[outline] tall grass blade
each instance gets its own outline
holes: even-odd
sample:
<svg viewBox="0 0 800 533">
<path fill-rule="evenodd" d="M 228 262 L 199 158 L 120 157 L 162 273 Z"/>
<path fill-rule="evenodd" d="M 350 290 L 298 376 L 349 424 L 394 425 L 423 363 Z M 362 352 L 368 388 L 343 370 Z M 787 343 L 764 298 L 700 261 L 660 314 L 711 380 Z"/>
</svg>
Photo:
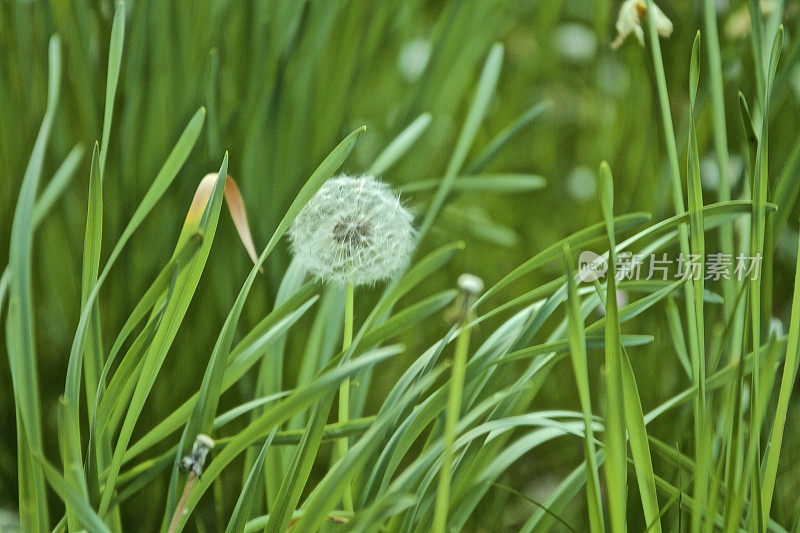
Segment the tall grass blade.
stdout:
<svg viewBox="0 0 800 533">
<path fill-rule="evenodd" d="M 266 453 L 270 446 L 274 438 L 277 431 L 277 426 L 267 437 L 243 486 L 238 499 L 225 531 L 227 533 L 243 533 L 251 510 L 256 492 L 255 485 L 260 479 Z"/>
<path fill-rule="evenodd" d="M 503 45 L 495 44 L 492 48 L 485 62 L 472 104 L 463 126 L 457 143 L 440 186 L 430 205 L 420 226 L 419 235 L 420 241 L 424 239 L 443 206 L 446 199 L 474 141 L 478 129 L 488 109 L 490 101 L 494 94 L 500 72 L 503 56 Z"/>
<path fill-rule="evenodd" d="M 627 515 L 626 511 L 627 491 L 627 448 L 625 430 L 625 421 L 620 338 L 621 334 L 618 314 L 616 280 L 616 248 L 613 212 L 614 191 L 613 180 L 610 167 L 604 162 L 600 167 L 599 188 L 601 204 L 610 246 L 606 292 L 605 349 L 605 371 L 606 401 L 605 418 L 607 455 L 604 467 L 608 498 L 609 512 L 612 532 L 618 533 L 626 531 Z"/>
<path fill-rule="evenodd" d="M 564 262 L 568 290 L 567 309 L 569 328 L 570 353 L 584 419 L 585 433 L 583 441 L 587 472 L 586 476 L 587 480 L 586 486 L 590 528 L 591 532 L 605 532 L 605 527 L 600 490 L 597 459 L 594 442 L 593 424 L 586 347 L 586 337 L 582 314 L 580 308 L 580 302 L 575 284 L 575 277 L 571 262 L 571 254 L 569 246 L 564 245 Z"/>
<path fill-rule="evenodd" d="M 12 223 L 9 256 L 9 310 L 6 322 L 6 342 L 17 413 L 19 497 L 20 520 L 22 528 L 29 531 L 38 531 L 49 527 L 45 482 L 41 466 L 32 459 L 43 454 L 40 402 L 34 333 L 31 269 L 34 224 L 33 215 L 36 192 L 42 171 L 45 153 L 55 115 L 60 88 L 61 64 L 60 40 L 55 36 L 50 39 L 49 52 L 47 107 L 23 179 Z"/>
</svg>

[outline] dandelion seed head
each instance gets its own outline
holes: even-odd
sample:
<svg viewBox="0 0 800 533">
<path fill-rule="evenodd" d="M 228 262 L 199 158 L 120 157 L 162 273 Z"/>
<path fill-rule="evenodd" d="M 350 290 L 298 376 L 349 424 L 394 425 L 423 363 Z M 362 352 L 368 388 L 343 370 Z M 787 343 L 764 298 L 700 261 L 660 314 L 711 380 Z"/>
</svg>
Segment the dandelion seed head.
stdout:
<svg viewBox="0 0 800 533">
<path fill-rule="evenodd" d="M 386 184 L 369 175 L 357 177 L 342 175 L 328 180 L 299 213 L 289 231 L 292 252 L 308 273 L 325 281 L 338 284 L 352 283 L 356 285 L 372 284 L 395 278 L 406 268 L 415 246 L 416 233 L 412 225 L 413 217 L 403 206 L 397 194 Z"/>
<path fill-rule="evenodd" d="M 459 276 L 457 283 L 461 290 L 472 295 L 477 295 L 483 290 L 484 284 L 482 279 L 474 275 L 468 273 L 464 273 Z"/>
</svg>

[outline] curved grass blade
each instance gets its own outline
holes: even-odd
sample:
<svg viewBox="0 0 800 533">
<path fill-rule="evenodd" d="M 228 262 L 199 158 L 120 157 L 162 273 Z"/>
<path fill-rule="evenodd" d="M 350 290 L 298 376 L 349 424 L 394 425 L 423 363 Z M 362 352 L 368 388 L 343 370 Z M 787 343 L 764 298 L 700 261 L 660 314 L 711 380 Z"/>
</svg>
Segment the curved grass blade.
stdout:
<svg viewBox="0 0 800 533">
<path fill-rule="evenodd" d="M 545 101 L 534 105 L 514 122 L 494 137 L 473 163 L 468 166 L 467 171 L 468 174 L 476 174 L 480 172 L 515 138 L 536 118 L 546 109 L 550 106 L 550 101 Z"/>
<path fill-rule="evenodd" d="M 91 507 L 86 499 L 81 496 L 58 472 L 55 468 L 51 465 L 42 456 L 34 456 L 41 467 L 48 482 L 61 499 L 69 505 L 74 511 L 77 517 L 78 521 L 91 531 L 100 533 L 111 532 Z"/>
<path fill-rule="evenodd" d="M 798 254 L 795 272 L 794 289 L 792 301 L 790 324 L 786 354 L 776 408 L 772 427 L 764 461 L 763 472 L 762 493 L 763 517 L 769 517 L 776 482 L 784 432 L 792 391 L 794 387 L 798 366 L 798 355 L 800 351 L 800 254 Z"/>
<path fill-rule="evenodd" d="M 585 434 L 584 439 L 584 452 L 587 465 L 587 498 L 589 514 L 590 530 L 594 532 L 601 532 L 605 531 L 596 454 L 594 446 L 594 439 L 588 371 L 588 361 L 586 351 L 586 340 L 585 329 L 575 282 L 569 245 L 564 245 L 564 252 L 565 271 L 568 289 L 567 306 L 567 312 L 569 327 L 569 343 L 573 369 L 579 394 L 580 401 L 584 418 Z"/>
<path fill-rule="evenodd" d="M 611 528 L 614 533 L 626 532 L 627 473 L 626 458 L 625 414 L 620 339 L 621 334 L 616 295 L 616 250 L 613 211 L 614 187 L 610 167 L 604 162 L 600 167 L 599 194 L 610 246 L 609 251 L 608 270 L 611 274 L 607 276 L 605 333 L 606 343 L 605 348 L 606 398 L 605 423 L 606 427 L 607 457 L 604 466 L 608 493 Z"/>
<path fill-rule="evenodd" d="M 400 159 L 425 131 L 429 125 L 432 118 L 429 113 L 423 113 L 418 117 L 408 126 L 376 157 L 369 170 L 371 174 L 379 176 L 387 171 L 396 161 Z"/>
<path fill-rule="evenodd" d="M 622 355 L 622 383 L 626 424 L 630 446 L 639 487 L 645 519 L 648 526 L 648 531 L 661 531 L 660 513 L 659 509 L 655 483 L 655 478 L 648 441 L 647 431 L 635 376 L 625 349 L 620 347 Z"/>
<path fill-rule="evenodd" d="M 41 465 L 34 462 L 34 456 L 43 456 L 42 435 L 33 313 L 31 268 L 34 225 L 33 214 L 36 193 L 44 162 L 45 153 L 56 110 L 60 88 L 61 61 L 60 40 L 55 36 L 50 39 L 47 107 L 24 175 L 12 221 L 9 254 L 9 310 L 6 322 L 6 343 L 16 406 L 18 438 L 18 461 L 20 522 L 23 530 L 36 531 L 49 526 L 45 483 Z"/>
<path fill-rule="evenodd" d="M 451 190 L 460 192 L 471 193 L 485 192 L 509 194 L 518 193 L 525 193 L 542 188 L 547 184 L 543 176 L 522 174 L 498 174 L 496 175 L 472 175 L 458 176 L 455 180 Z M 436 189 L 441 182 L 440 178 L 411 182 L 400 186 L 401 191 L 405 193 L 425 192 Z"/>
<path fill-rule="evenodd" d="M 419 232 L 419 241 L 423 240 L 430 229 L 437 215 L 439 214 L 472 145 L 480 125 L 488 109 L 490 101 L 494 94 L 499 76 L 503 58 L 503 47 L 500 43 L 493 45 L 484 65 L 474 98 L 463 126 L 456 146 L 440 186 L 435 195 L 423 219 Z"/>
<path fill-rule="evenodd" d="M 116 431 L 116 426 L 111 420 L 111 413 L 115 411 L 121 403 L 128 403 L 122 391 L 134 373 L 139 361 L 135 347 L 155 332 L 159 316 L 163 313 L 166 300 L 162 302 L 163 296 L 169 289 L 178 272 L 188 263 L 201 248 L 204 235 L 196 233 L 189 238 L 164 267 L 129 315 L 114 343 L 104 366 L 94 401 L 95 409 L 92 416 L 92 431 Z M 121 348 L 135 328 L 154 307 L 160 303 L 160 311 L 151 313 L 151 317 L 118 366 L 108 387 L 103 386 Z"/>
<path fill-rule="evenodd" d="M 361 344 L 362 348 L 371 348 L 379 343 L 404 331 L 443 309 L 454 301 L 459 291 L 453 289 L 435 294 L 420 301 L 397 313 L 364 335 Z"/>
<path fill-rule="evenodd" d="M 361 468 L 382 439 L 381 435 L 385 433 L 389 425 L 394 419 L 394 415 L 400 413 L 416 399 L 417 395 L 426 389 L 432 384 L 439 373 L 433 372 L 417 383 L 387 411 L 381 414 L 369 429 L 339 462 L 335 464 L 331 470 L 315 488 L 303 506 L 304 513 L 296 525 L 298 531 L 315 531 L 323 524 L 336 503 L 354 475 Z"/>
<path fill-rule="evenodd" d="M 82 144 L 76 144 L 69 153 L 39 196 L 34 205 L 33 218 L 33 224 L 35 228 L 39 225 L 52 208 L 56 201 L 59 199 L 74 176 L 83 156 L 84 150 Z"/>
<path fill-rule="evenodd" d="M 253 339 L 245 338 L 232 352 L 221 390 L 226 391 L 241 378 L 263 355 L 265 347 L 300 318 L 316 301 L 316 296 L 309 298 L 310 290 L 315 288 L 313 283 L 308 283 L 305 291 L 300 291 L 293 297 L 266 317 L 264 321 L 250 333 L 256 333 Z M 125 454 L 124 463 L 128 462 L 146 450 L 160 442 L 187 422 L 192 414 L 200 394 L 196 393 L 129 448 Z"/>
<path fill-rule="evenodd" d="M 127 242 L 172 182 L 194 146 L 202 128 L 205 111 L 201 108 L 193 117 L 157 175 L 153 183 L 145 195 L 112 251 L 98 279 L 83 308 L 73 341 L 68 364 L 65 392 L 65 400 L 69 408 L 77 410 L 79 398 L 81 360 L 93 302 L 97 297 L 98 293 L 110 270 Z"/>
<path fill-rule="evenodd" d="M 256 494 L 255 485 L 259 480 L 261 476 L 261 472 L 267 451 L 274 438 L 277 431 L 277 427 L 272 430 L 267 438 L 243 486 L 233 512 L 226 528 L 226 533 L 243 533 L 252 507 L 254 495 Z"/>
<path fill-rule="evenodd" d="M 112 25 L 109 49 L 103 128 L 99 165 L 100 174 L 104 174 L 110 136 L 113 114 L 114 103 L 121 65 L 124 39 L 125 19 L 125 7 L 123 1 L 118 1 Z"/>
<path fill-rule="evenodd" d="M 185 526 L 186 521 L 204 493 L 227 465 L 237 456 L 273 428 L 298 412 L 309 407 L 323 395 L 333 393 L 343 380 L 357 373 L 401 352 L 403 348 L 396 346 L 390 346 L 372 351 L 321 375 L 307 386 L 297 389 L 283 401 L 266 411 L 232 439 L 212 461 L 205 470 L 202 478 L 196 484 L 189 498 L 180 526 L 179 531 Z"/>
<path fill-rule="evenodd" d="M 586 482 L 586 463 L 583 463 L 570 473 L 552 493 L 542 507 L 542 509 L 535 512 L 520 530 L 520 533 L 531 533 L 535 531 L 545 531 L 552 528 L 554 518 L 562 514 L 568 505 Z M 604 460 L 604 450 L 599 450 L 596 455 L 598 464 L 602 464 Z"/>
<path fill-rule="evenodd" d="M 95 143 L 91 162 L 86 225 L 84 240 L 81 287 L 81 308 L 84 306 L 96 282 L 99 269 L 102 241 L 103 208 L 102 175 L 100 164 L 99 145 Z M 83 356 L 84 383 L 88 414 L 94 410 L 94 393 L 98 385 L 103 366 L 103 353 L 100 323 L 100 309 L 95 299 L 86 332 L 87 340 Z M 76 410 L 70 409 L 68 404 L 63 403 L 64 418 L 69 421 L 66 425 L 62 436 L 72 442 L 63 445 L 61 450 L 69 450 L 76 455 L 70 458 L 64 457 L 64 465 L 73 464 L 75 470 L 64 470 L 65 478 L 77 487 L 82 487 L 83 492 L 87 491 L 85 475 L 82 469 L 79 428 L 79 420 Z M 108 458 L 106 453 L 87 455 L 89 468 L 96 471 L 101 469 Z M 73 530 L 76 526 L 74 517 L 67 508 L 67 521 Z M 110 445 L 104 438 L 100 443 L 103 452 L 110 452 Z M 93 489 L 97 486 L 95 477 L 89 476 Z"/>
<path fill-rule="evenodd" d="M 83 156 L 84 149 L 81 144 L 76 144 L 62 163 L 35 202 L 33 210 L 33 226 L 35 230 L 45 218 L 71 181 Z M 0 276 L 0 316 L 1 316 L 10 278 L 9 268 L 5 268 Z"/>
<path fill-rule="evenodd" d="M 687 165 L 687 189 L 688 193 L 690 250 L 699 260 L 701 275 L 692 276 L 692 287 L 694 294 L 691 299 L 694 306 L 690 313 L 687 300 L 687 312 L 692 338 L 697 340 L 691 352 L 692 378 L 697 388 L 697 395 L 695 409 L 695 452 L 698 465 L 693 486 L 695 499 L 701 508 L 705 508 L 709 497 L 708 490 L 713 467 L 711 457 L 709 428 L 706 413 L 706 393 L 705 389 L 706 367 L 704 304 L 703 298 L 705 269 L 705 229 L 699 155 L 696 135 L 695 118 L 696 97 L 699 78 L 699 58 L 700 34 L 698 30 L 693 43 L 690 64 L 689 89 L 690 102 L 689 111 L 689 131 Z M 702 516 L 697 513 L 692 516 L 693 531 L 699 531 Z M 657 519 L 656 516 L 648 516 L 648 524 Z"/>
<path fill-rule="evenodd" d="M 164 316 L 154 339 L 143 360 L 141 369 L 115 447 L 99 508 L 99 516 L 105 516 L 108 511 L 125 452 L 142 409 L 179 327 L 198 284 L 206 262 L 217 226 L 223 199 L 223 194 L 227 173 L 227 154 L 226 154 L 210 195 L 204 193 L 199 187 L 178 240 L 178 248 L 194 233 L 201 232 L 205 237 L 201 248 L 177 277 L 173 297 L 164 311 Z M 206 187 L 212 185 L 207 182 Z"/>
</svg>

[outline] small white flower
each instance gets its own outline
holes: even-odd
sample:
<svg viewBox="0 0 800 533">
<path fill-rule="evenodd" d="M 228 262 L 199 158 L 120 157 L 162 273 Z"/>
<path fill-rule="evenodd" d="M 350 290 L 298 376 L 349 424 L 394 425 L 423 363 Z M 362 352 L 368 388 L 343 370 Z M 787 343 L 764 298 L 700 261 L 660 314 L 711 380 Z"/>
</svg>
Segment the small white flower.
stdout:
<svg viewBox="0 0 800 533">
<path fill-rule="evenodd" d="M 412 225 L 413 217 L 402 205 L 398 197 L 388 185 L 368 175 L 357 177 L 342 175 L 328 180 L 298 214 L 289 231 L 292 250 L 296 258 L 308 273 L 327 281 L 339 284 L 351 283 L 355 285 L 371 284 L 395 278 L 406 268 L 415 247 L 416 233 Z"/>
<path fill-rule="evenodd" d="M 612 44 L 612 48 L 618 48 L 625 40 L 629 34 L 633 33 L 641 45 L 644 46 L 644 34 L 642 24 L 642 18 L 646 15 L 647 5 L 644 0 L 625 0 L 620 8 L 619 15 L 616 24 L 616 28 L 618 32 L 618 37 Z M 673 30 L 673 24 L 654 2 L 653 5 L 653 15 L 655 19 L 655 26 L 658 34 L 664 37 L 669 37 Z"/>
</svg>

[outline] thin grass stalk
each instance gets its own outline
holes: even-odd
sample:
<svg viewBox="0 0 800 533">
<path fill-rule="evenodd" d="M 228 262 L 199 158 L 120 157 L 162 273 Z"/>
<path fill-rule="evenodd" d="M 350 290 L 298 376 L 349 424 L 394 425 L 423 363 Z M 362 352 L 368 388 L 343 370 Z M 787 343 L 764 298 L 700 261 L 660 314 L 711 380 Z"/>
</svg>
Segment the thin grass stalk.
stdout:
<svg viewBox="0 0 800 533">
<path fill-rule="evenodd" d="M 448 392 L 448 398 L 444 432 L 445 445 L 437 490 L 433 528 L 434 533 L 442 533 L 446 531 L 449 507 L 449 502 L 453 465 L 453 446 L 455 441 L 457 426 L 459 420 L 463 394 L 467 359 L 472 328 L 464 327 L 469 321 L 467 313 L 462 321 L 462 330 L 456 341 L 450 385 Z"/>
<path fill-rule="evenodd" d="M 590 529 L 592 533 L 601 533 L 605 532 L 597 459 L 596 454 L 588 369 L 588 360 L 586 350 L 586 338 L 580 299 L 575 285 L 574 272 L 569 245 L 565 244 L 563 249 L 566 278 L 568 288 L 567 311 L 571 359 L 584 420 L 584 429 L 585 433 L 583 441 L 586 464 L 586 492 Z"/>
<path fill-rule="evenodd" d="M 354 287 L 352 282 L 348 282 L 346 286 L 344 323 L 343 328 L 343 352 L 347 352 L 352 344 L 353 339 L 354 305 Z M 350 400 L 350 379 L 348 378 L 341 383 L 339 391 L 339 404 L 338 411 L 339 423 L 346 424 L 349 420 Z M 353 512 L 353 501 L 352 492 L 349 482 L 343 496 L 343 507 L 345 512 Z M 348 437 L 346 436 L 341 438 L 337 442 L 338 457 L 341 458 L 347 454 L 349 446 Z"/>
<path fill-rule="evenodd" d="M 658 33 L 655 26 L 655 18 L 648 15 L 647 18 L 649 39 L 656 77 L 658 95 L 670 168 L 673 193 L 673 203 L 676 214 L 680 215 L 685 212 L 677 148 L 666 82 L 666 77 L 662 58 Z M 704 340 L 699 337 L 697 320 L 687 319 L 689 335 L 689 350 L 693 365 L 697 368 L 701 368 L 699 347 Z M 702 403 L 697 401 L 694 414 L 695 426 L 695 450 L 703 450 L 703 443 L 704 413 L 701 407 Z M 691 317 L 696 313 L 695 304 L 695 294 L 690 284 L 684 284 L 684 292 L 687 317 Z M 683 224 L 679 228 L 679 240 L 681 253 L 687 258 L 690 250 L 687 228 Z M 700 511 L 692 514 L 692 531 L 700 531 Z M 653 13 L 653 0 L 647 0 L 647 13 Z M 695 373 L 695 385 L 699 394 L 700 386 L 698 382 L 699 374 Z M 696 489 L 695 500 L 699 496 Z"/>
<path fill-rule="evenodd" d="M 788 343 L 775 414 L 771 434 L 770 446 L 767 451 L 764 463 L 764 471 L 762 487 L 762 496 L 763 516 L 769 517 L 778 471 L 778 467 L 789 403 L 794 386 L 797 370 L 798 352 L 800 352 L 800 253 L 798 253 L 795 271 L 794 290 Z"/>
<path fill-rule="evenodd" d="M 718 197 L 719 201 L 727 201 L 731 199 L 727 128 L 726 121 L 721 56 L 716 14 L 716 5 L 714 0 L 703 0 L 703 13 L 708 57 L 713 127 L 713 140 L 719 176 Z M 725 322 L 731 316 L 735 307 L 736 285 L 734 279 L 724 279 L 723 284 L 724 310 Z M 733 256 L 734 252 L 734 237 L 732 224 L 724 224 L 719 228 L 721 253 Z M 730 345 L 732 350 L 738 350 L 741 345 L 734 339 Z"/>
<path fill-rule="evenodd" d="M 768 224 L 766 210 L 768 191 L 768 120 L 773 80 L 782 44 L 783 27 L 781 26 L 775 36 L 771 50 L 768 68 L 764 72 L 762 94 L 762 117 L 761 132 L 756 153 L 755 167 L 753 175 L 753 205 L 751 231 L 750 254 L 751 260 L 773 253 L 772 249 L 768 249 L 764 246 L 769 243 L 771 232 L 766 229 Z M 755 360 L 752 374 L 751 431 L 745 467 L 750 469 L 753 518 L 758 526 L 766 526 L 767 517 L 762 515 L 760 458 L 761 452 L 760 434 L 764 416 L 762 392 L 761 361 Z M 766 265 L 762 262 L 750 280 L 752 333 L 754 351 L 760 346 L 763 326 L 762 275 Z M 752 20 L 753 39 L 755 48 L 757 30 L 760 26 L 760 18 Z M 762 70 L 759 63 L 760 55 L 756 55 L 756 68 Z M 746 478 L 741 489 L 748 483 Z"/>
<path fill-rule="evenodd" d="M 608 493 L 608 500 L 611 529 L 614 533 L 627 532 L 627 448 L 622 376 L 621 349 L 618 343 L 621 335 L 619 313 L 617 301 L 616 273 L 617 257 L 613 212 L 614 190 L 611 169 L 604 161 L 600 166 L 599 185 L 600 197 L 609 245 L 606 293 L 605 346 L 606 429 L 607 457 L 604 467 L 604 471 Z"/>
</svg>

